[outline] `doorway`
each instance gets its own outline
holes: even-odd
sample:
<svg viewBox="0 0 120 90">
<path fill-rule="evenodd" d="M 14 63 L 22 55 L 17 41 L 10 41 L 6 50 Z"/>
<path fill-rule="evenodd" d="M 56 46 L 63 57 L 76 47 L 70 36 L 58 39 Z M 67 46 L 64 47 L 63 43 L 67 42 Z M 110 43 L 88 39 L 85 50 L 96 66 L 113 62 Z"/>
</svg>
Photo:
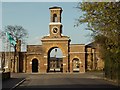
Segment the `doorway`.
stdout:
<svg viewBox="0 0 120 90">
<path fill-rule="evenodd" d="M 33 59 L 32 62 L 32 72 L 38 72 L 38 60 L 37 59 Z"/>
</svg>

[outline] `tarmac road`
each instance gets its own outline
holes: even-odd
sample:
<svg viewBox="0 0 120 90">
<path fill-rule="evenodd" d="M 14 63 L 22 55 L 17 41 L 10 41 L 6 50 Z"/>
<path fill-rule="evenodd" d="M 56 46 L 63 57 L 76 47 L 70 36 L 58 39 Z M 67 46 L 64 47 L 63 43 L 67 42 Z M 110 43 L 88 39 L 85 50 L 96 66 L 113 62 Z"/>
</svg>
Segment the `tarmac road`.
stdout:
<svg viewBox="0 0 120 90">
<path fill-rule="evenodd" d="M 116 86 L 116 84 L 112 82 L 104 80 L 102 77 L 103 77 L 101 73 L 101 76 L 99 72 L 99 74 L 85 73 L 81 74 L 83 73 L 79 74 L 60 74 L 62 73 L 55 74 L 52 73 L 48 74 L 28 74 L 26 77 L 25 83 L 24 81 L 22 84 L 15 88 L 16 89 L 38 89 L 42 88 L 40 89 L 44 88 L 42 89 L 48 88 L 46 89 L 50 88 L 48 89 L 53 88 L 75 88 L 88 89 L 92 88 L 93 89 L 99 88 L 104 89 L 102 88 L 118 90 L 118 86 Z"/>
</svg>

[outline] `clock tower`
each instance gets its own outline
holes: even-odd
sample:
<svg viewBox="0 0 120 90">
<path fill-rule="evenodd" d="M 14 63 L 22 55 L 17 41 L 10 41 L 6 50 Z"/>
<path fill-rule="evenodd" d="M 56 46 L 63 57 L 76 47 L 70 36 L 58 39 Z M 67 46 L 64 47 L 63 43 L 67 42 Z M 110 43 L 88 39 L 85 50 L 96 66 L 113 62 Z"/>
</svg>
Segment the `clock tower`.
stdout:
<svg viewBox="0 0 120 90">
<path fill-rule="evenodd" d="M 49 8 L 50 10 L 50 24 L 49 22 L 50 36 L 52 38 L 60 38 L 62 33 L 62 29 L 61 18 L 62 8 L 60 7 L 53 7 Z"/>
<path fill-rule="evenodd" d="M 44 53 L 43 54 L 42 52 L 43 56 L 41 63 L 45 63 L 41 65 L 44 65 L 40 67 L 44 69 L 42 70 L 47 70 L 42 72 L 47 72 L 45 71 L 49 72 L 50 70 L 50 65 L 51 67 L 50 61 L 51 63 L 50 58 L 50 54 L 51 50 L 56 49 L 54 48 L 58 48 L 61 49 L 63 57 L 62 55 L 62 57 L 61 66 L 60 64 L 61 68 L 61 72 L 66 72 L 70 70 L 69 56 L 70 56 L 69 52 L 70 48 L 69 49 L 70 42 L 70 38 L 67 36 L 62 35 L 62 28 L 61 19 L 62 9 L 63 8 L 59 7 L 53 6 L 55 7 L 51 7 L 49 8 L 50 12 L 50 16 L 49 31 L 49 35 L 45 36 L 41 39 L 42 43 L 42 49 Z"/>
</svg>

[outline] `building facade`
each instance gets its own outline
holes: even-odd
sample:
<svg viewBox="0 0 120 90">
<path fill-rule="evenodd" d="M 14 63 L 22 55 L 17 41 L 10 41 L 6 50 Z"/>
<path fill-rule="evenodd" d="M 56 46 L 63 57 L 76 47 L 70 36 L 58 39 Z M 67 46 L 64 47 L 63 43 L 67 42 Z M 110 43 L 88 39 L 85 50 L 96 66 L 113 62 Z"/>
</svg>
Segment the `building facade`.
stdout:
<svg viewBox="0 0 120 90">
<path fill-rule="evenodd" d="M 104 65 L 103 67 L 103 61 L 99 60 L 102 62 L 102 65 L 98 65 L 97 59 L 96 57 L 98 53 L 97 51 L 96 53 L 96 48 L 92 46 L 88 45 L 80 44 L 70 44 L 71 39 L 67 36 L 64 36 L 62 33 L 62 25 L 61 20 L 62 8 L 60 7 L 53 7 L 49 8 L 50 12 L 50 16 L 49 31 L 49 35 L 45 36 L 41 39 L 42 45 L 27 45 L 27 51 L 25 52 L 21 52 L 21 45 L 20 41 L 18 41 L 17 46 L 17 56 L 16 54 L 15 62 L 12 62 L 13 58 L 13 52 L 9 62 L 9 69 L 12 73 L 15 65 L 15 72 L 35 73 L 33 72 L 41 73 L 58 72 L 67 73 L 72 73 L 76 72 L 83 73 L 87 70 L 91 70 L 96 69 L 100 66 L 99 68 L 99 69 L 103 69 Z M 62 57 L 60 58 L 54 57 L 50 57 L 50 54 L 53 49 L 55 49 L 58 48 L 62 51 Z"/>
</svg>

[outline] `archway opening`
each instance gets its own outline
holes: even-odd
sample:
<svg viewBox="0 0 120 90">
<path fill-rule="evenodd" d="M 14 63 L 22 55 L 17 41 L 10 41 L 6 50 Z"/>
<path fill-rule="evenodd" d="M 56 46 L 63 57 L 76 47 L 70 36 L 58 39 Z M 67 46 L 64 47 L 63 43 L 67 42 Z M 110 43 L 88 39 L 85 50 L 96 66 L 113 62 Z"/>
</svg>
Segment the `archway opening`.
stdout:
<svg viewBox="0 0 120 90">
<path fill-rule="evenodd" d="M 32 62 L 32 72 L 38 72 L 38 60 L 37 59 L 33 59 Z"/>
<path fill-rule="evenodd" d="M 80 62 L 78 58 L 74 58 L 73 61 L 73 72 L 79 72 L 80 70 Z"/>
<path fill-rule="evenodd" d="M 58 20 L 57 19 L 57 15 L 55 14 L 53 14 L 53 22 L 57 22 Z"/>
<path fill-rule="evenodd" d="M 48 67 L 47 72 L 62 72 L 63 70 L 63 57 L 61 49 L 57 47 L 53 47 L 55 48 L 51 48 L 48 53 Z"/>
</svg>

